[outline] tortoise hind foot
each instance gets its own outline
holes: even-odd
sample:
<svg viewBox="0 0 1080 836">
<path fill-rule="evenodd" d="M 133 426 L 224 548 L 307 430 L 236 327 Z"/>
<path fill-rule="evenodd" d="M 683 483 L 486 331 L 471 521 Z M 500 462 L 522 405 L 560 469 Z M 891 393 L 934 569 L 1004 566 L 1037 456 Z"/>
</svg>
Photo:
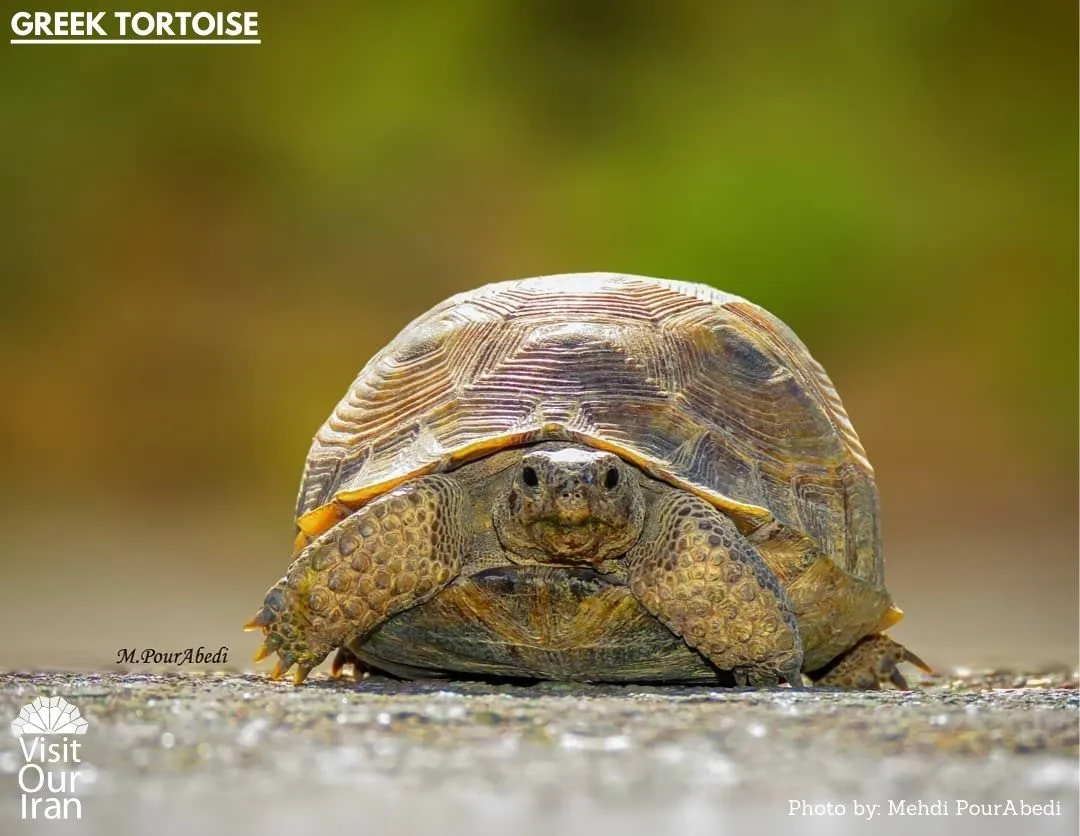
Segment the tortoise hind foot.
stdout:
<svg viewBox="0 0 1080 836">
<path fill-rule="evenodd" d="M 879 690 L 887 681 L 900 690 L 909 690 L 909 685 L 898 667 L 900 663 L 911 663 L 926 674 L 933 674 L 933 669 L 915 654 L 884 634 L 876 634 L 864 638 L 852 648 L 824 669 L 824 673 L 815 679 L 816 686 L 866 690 Z"/>
<path fill-rule="evenodd" d="M 791 689 L 805 689 L 805 680 L 796 663 L 791 661 L 785 669 L 759 668 L 740 668 L 733 671 L 736 686 L 756 688 L 773 688 L 779 686 L 781 680 L 786 681 Z"/>
<path fill-rule="evenodd" d="M 254 657 L 257 662 L 275 653 L 279 658 L 271 676 L 277 680 L 295 666 L 294 683 L 298 684 L 335 649 L 364 636 L 390 616 L 430 598 L 458 574 L 468 543 L 467 499 L 462 488 L 448 475 L 422 477 L 372 501 L 317 537 L 298 555 L 286 575 L 266 593 L 262 607 L 244 629 L 264 631 L 264 642 Z M 339 657 L 343 663 L 335 662 L 334 673 L 339 673 L 349 657 Z"/>
<path fill-rule="evenodd" d="M 362 661 L 351 651 L 346 647 L 338 647 L 331 665 L 330 674 L 332 678 L 337 679 L 349 678 L 355 681 L 359 681 L 372 671 L 372 668 Z"/>
</svg>

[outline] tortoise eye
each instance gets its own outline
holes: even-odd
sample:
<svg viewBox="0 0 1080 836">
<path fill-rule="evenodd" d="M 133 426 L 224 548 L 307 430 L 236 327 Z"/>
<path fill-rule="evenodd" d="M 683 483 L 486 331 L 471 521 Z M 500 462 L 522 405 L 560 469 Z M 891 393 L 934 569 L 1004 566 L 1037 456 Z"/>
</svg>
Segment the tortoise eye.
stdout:
<svg viewBox="0 0 1080 836">
<path fill-rule="evenodd" d="M 609 468 L 605 475 L 604 482 L 604 487 L 609 490 L 616 488 L 619 483 L 619 471 L 615 468 Z"/>
<path fill-rule="evenodd" d="M 536 487 L 539 481 L 536 470 L 530 466 L 523 467 L 522 476 L 522 480 L 525 485 L 531 487 Z"/>
</svg>

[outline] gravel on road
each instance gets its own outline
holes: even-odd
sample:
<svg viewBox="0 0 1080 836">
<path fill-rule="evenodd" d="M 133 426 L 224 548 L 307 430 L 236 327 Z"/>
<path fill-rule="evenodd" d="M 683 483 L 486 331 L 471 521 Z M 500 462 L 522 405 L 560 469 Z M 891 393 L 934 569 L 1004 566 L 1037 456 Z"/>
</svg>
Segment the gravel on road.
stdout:
<svg viewBox="0 0 1080 836">
<path fill-rule="evenodd" d="M 970 833 L 1076 834 L 1078 825 L 1078 695 L 1076 673 L 979 673 L 928 680 L 912 691 L 848 692 L 821 689 L 761 691 L 699 687 L 596 686 L 544 683 L 530 686 L 442 681 L 403 682 L 375 677 L 353 683 L 317 678 L 300 688 L 241 673 L 0 673 L 0 716 L 11 720 L 38 695 L 61 696 L 77 706 L 88 723 L 76 764 L 42 764 L 39 771 L 78 770 L 79 822 L 22 820 L 23 795 L 67 797 L 61 792 L 24 793 L 19 778 L 32 790 L 40 767 L 26 769 L 25 747 L 9 733 L 0 741 L 0 833 L 173 834 L 309 834 L 329 833 L 523 836 L 561 834 L 708 834 L 779 831 L 790 833 Z"/>
</svg>

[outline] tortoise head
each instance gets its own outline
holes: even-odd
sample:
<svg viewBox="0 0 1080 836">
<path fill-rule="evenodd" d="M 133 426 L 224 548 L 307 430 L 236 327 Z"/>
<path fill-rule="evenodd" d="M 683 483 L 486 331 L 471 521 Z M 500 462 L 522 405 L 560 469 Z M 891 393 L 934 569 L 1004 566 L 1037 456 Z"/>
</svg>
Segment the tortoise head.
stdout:
<svg viewBox="0 0 1080 836">
<path fill-rule="evenodd" d="M 596 564 L 625 552 L 640 536 L 645 514 L 645 497 L 635 470 L 617 455 L 581 446 L 566 445 L 551 449 L 525 450 L 515 469 L 508 491 L 497 499 L 494 510 L 495 527 L 504 546 L 513 552 L 544 562 Z"/>
</svg>

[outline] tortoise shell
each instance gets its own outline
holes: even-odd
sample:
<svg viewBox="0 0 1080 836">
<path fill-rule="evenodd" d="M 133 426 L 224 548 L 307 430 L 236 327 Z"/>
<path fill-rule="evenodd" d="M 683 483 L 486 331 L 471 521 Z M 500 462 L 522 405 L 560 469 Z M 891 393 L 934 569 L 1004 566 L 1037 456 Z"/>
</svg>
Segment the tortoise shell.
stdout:
<svg viewBox="0 0 1080 836">
<path fill-rule="evenodd" d="M 497 283 L 451 297 L 411 322 L 365 366 L 315 436 L 305 466 L 297 505 L 298 549 L 367 501 L 419 475 L 447 470 L 508 447 L 545 440 L 572 440 L 615 452 L 650 475 L 698 495 L 727 513 L 747 536 L 809 538 L 818 553 L 830 557 L 842 570 L 879 588 L 883 585 L 878 499 L 872 468 L 829 377 L 789 327 L 752 302 L 704 285 L 619 274 L 597 273 L 549 276 Z"/>
</svg>

